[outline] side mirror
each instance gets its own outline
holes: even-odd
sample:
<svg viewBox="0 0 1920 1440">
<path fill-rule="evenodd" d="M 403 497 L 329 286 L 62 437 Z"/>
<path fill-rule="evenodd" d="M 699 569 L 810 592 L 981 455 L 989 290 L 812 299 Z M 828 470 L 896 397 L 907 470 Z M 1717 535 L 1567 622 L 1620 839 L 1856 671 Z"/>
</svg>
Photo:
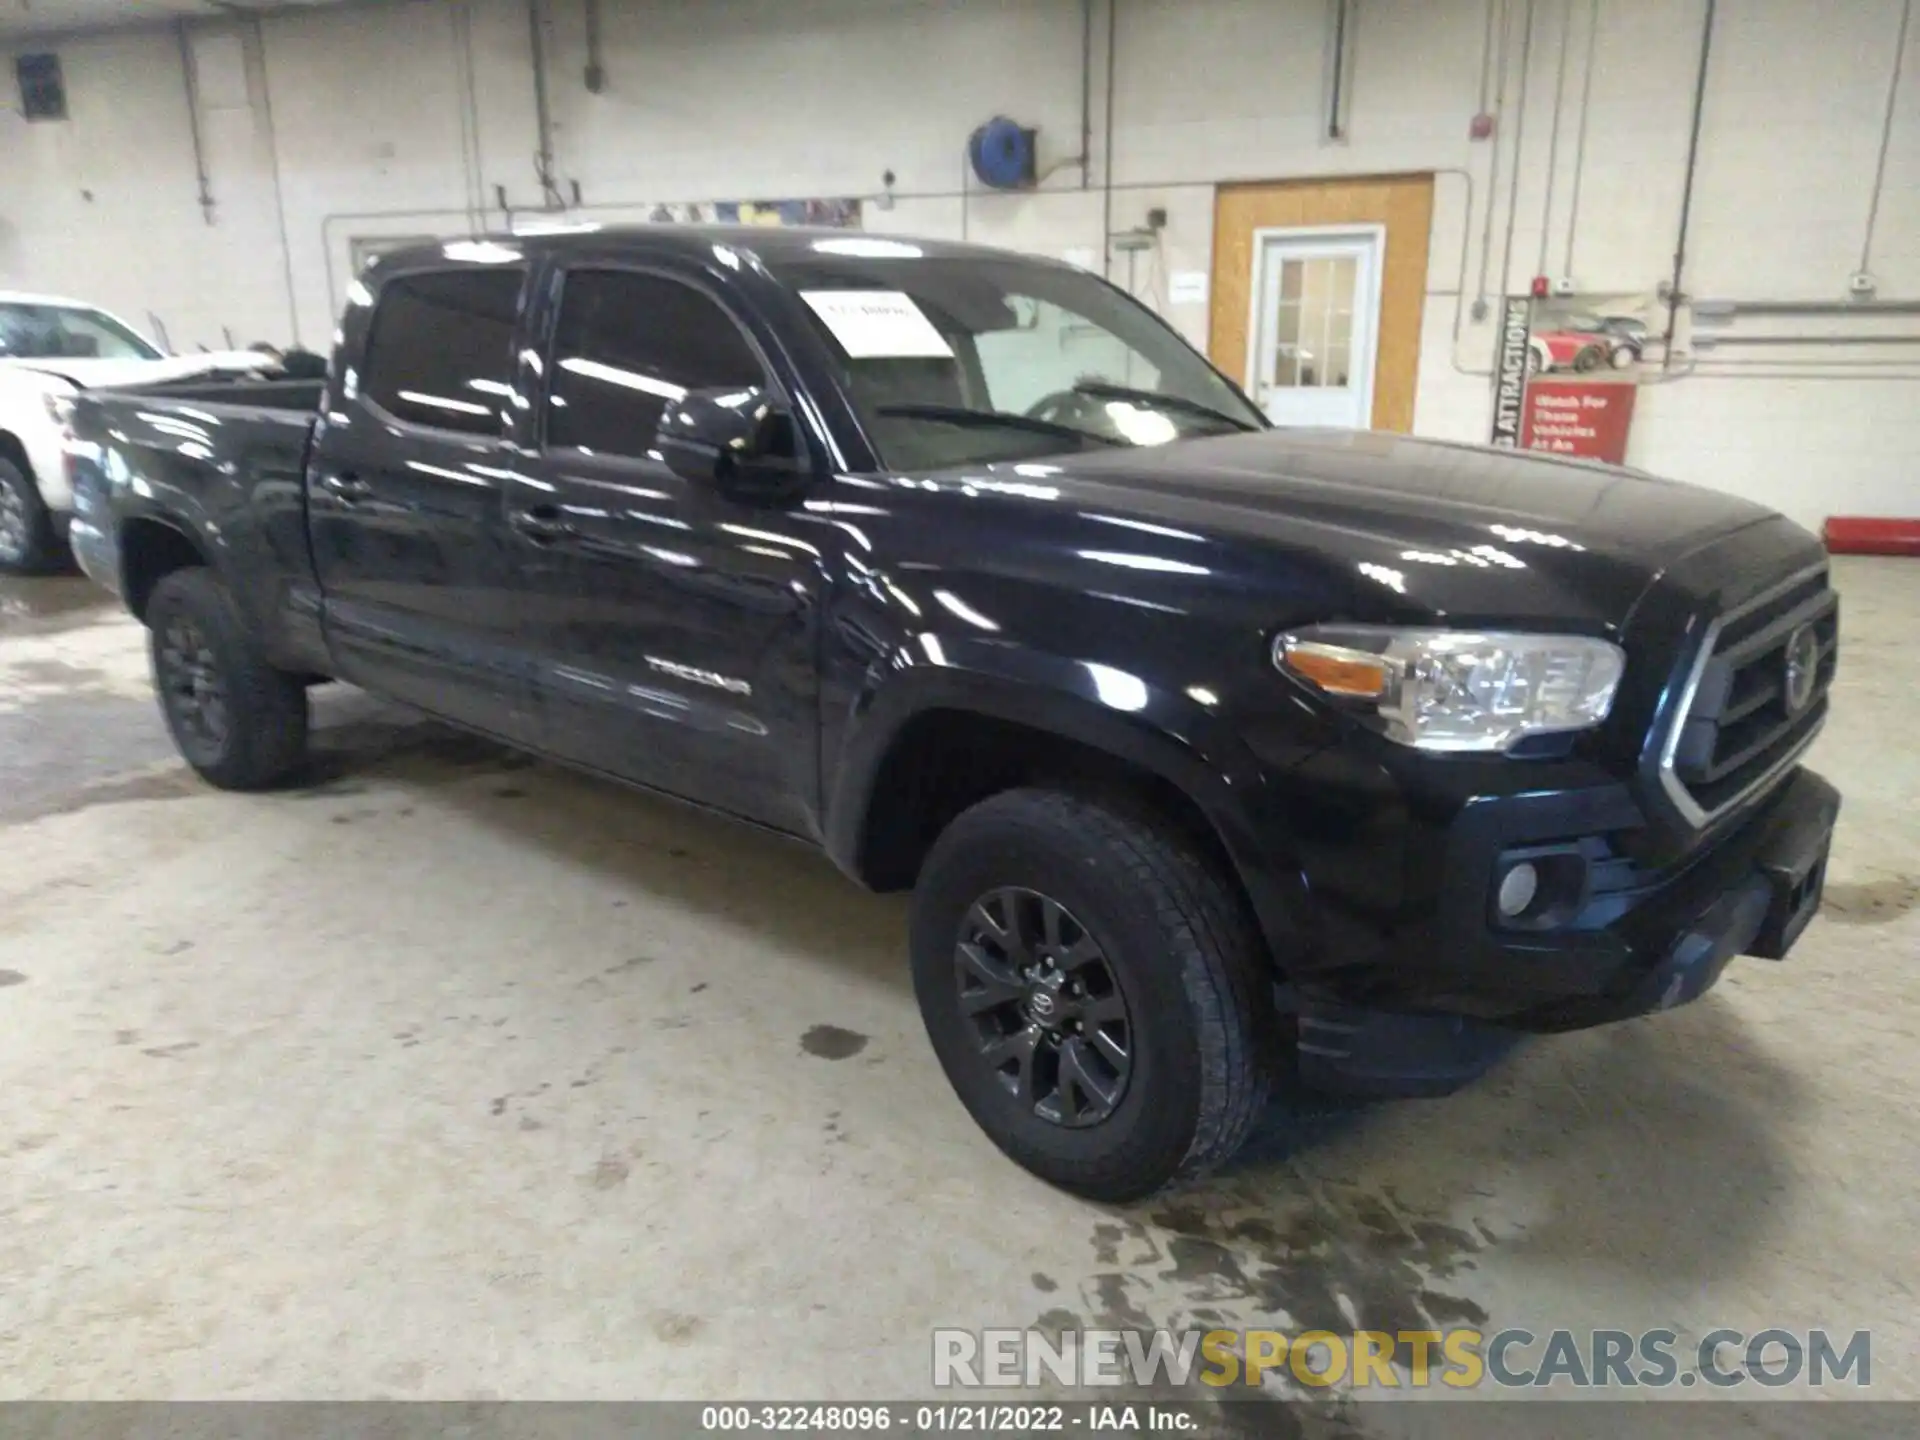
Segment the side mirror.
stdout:
<svg viewBox="0 0 1920 1440">
<path fill-rule="evenodd" d="M 774 491 L 792 485 L 803 472 L 791 417 L 767 390 L 756 386 L 692 390 L 667 405 L 659 424 L 655 443 L 666 465 L 677 475 L 695 483 L 732 484 L 763 491 Z"/>
</svg>

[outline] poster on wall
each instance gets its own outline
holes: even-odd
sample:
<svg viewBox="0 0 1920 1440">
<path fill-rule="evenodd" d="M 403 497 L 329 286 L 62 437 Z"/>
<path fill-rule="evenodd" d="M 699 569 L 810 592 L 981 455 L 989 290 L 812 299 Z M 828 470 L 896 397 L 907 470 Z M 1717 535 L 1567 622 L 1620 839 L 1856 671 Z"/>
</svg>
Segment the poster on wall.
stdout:
<svg viewBox="0 0 1920 1440">
<path fill-rule="evenodd" d="M 862 226 L 862 201 L 856 198 L 801 199 L 701 202 L 654 205 L 646 217 L 650 223 L 694 223 L 784 226 L 819 226 L 856 229 Z"/>
<path fill-rule="evenodd" d="M 1512 295 L 1503 304 L 1495 380 L 1495 400 L 1491 440 L 1496 445 L 1624 464 L 1635 398 L 1651 328 L 1647 317 L 1652 301 L 1644 296 L 1577 296 L 1549 299 Z"/>
</svg>

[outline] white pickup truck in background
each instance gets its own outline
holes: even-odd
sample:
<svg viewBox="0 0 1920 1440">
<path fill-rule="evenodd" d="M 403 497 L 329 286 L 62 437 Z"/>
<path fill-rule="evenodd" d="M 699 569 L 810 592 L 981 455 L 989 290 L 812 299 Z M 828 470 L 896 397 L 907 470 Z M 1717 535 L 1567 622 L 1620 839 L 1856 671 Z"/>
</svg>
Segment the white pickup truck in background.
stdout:
<svg viewBox="0 0 1920 1440">
<path fill-rule="evenodd" d="M 50 296 L 0 291 L 0 573 L 31 573 L 49 568 L 61 559 L 73 504 L 64 458 L 66 419 L 74 395 L 84 388 L 108 388 L 225 373 L 250 373 L 273 367 L 278 359 L 268 352 L 232 351 L 170 356 L 121 319 L 83 302 Z"/>
</svg>

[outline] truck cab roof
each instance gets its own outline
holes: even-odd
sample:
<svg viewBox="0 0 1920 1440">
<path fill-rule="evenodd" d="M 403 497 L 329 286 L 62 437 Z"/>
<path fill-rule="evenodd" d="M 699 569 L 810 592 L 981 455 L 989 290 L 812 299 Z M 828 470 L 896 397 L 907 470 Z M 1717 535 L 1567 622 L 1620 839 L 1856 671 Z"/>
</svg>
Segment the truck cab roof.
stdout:
<svg viewBox="0 0 1920 1440">
<path fill-rule="evenodd" d="M 439 264 L 486 266 L 519 258 L 591 252 L 598 256 L 625 251 L 635 258 L 669 256 L 710 259 L 715 246 L 755 255 L 770 262 L 801 260 L 813 255 L 837 255 L 860 258 L 1017 258 L 1035 263 L 1063 265 L 1067 262 L 978 244 L 904 236 L 876 235 L 861 231 L 819 226 L 721 225 L 666 223 L 625 225 L 556 222 L 550 226 L 407 247 L 389 252 L 377 262 L 380 267 L 411 268 Z"/>
</svg>

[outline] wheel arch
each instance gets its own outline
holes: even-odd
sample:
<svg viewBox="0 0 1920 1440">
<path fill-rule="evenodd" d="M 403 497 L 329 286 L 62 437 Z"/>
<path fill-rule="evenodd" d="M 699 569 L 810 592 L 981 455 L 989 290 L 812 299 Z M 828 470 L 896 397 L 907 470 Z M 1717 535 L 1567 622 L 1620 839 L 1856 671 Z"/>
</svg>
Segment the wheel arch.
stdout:
<svg viewBox="0 0 1920 1440">
<path fill-rule="evenodd" d="M 120 521 L 118 539 L 122 594 L 130 613 L 144 622 L 153 591 L 166 576 L 186 568 L 216 568 L 200 542 L 184 527 L 153 515 L 135 515 Z"/>
<path fill-rule="evenodd" d="M 1051 786 L 1103 799 L 1127 811 L 1174 827 L 1199 853 L 1216 863 L 1236 894 L 1249 906 L 1276 957 L 1303 944 L 1307 898 L 1297 866 L 1275 857 L 1272 836 L 1253 825 L 1234 793 L 1255 783 L 1251 756 L 1208 754 L 1193 739 L 1211 720 L 1196 704 L 1156 692 L 1142 712 L 1119 712 L 1073 691 L 992 675 L 941 670 L 898 674 L 877 692 L 842 749 L 824 824 L 828 852 L 840 868 L 871 890 L 910 889 L 933 842 L 957 814 L 994 794 L 1025 786 Z"/>
<path fill-rule="evenodd" d="M 4 459 L 16 466 L 27 479 L 37 484 L 37 477 L 24 443 L 17 434 L 8 429 L 0 428 L 0 459 Z"/>
</svg>

